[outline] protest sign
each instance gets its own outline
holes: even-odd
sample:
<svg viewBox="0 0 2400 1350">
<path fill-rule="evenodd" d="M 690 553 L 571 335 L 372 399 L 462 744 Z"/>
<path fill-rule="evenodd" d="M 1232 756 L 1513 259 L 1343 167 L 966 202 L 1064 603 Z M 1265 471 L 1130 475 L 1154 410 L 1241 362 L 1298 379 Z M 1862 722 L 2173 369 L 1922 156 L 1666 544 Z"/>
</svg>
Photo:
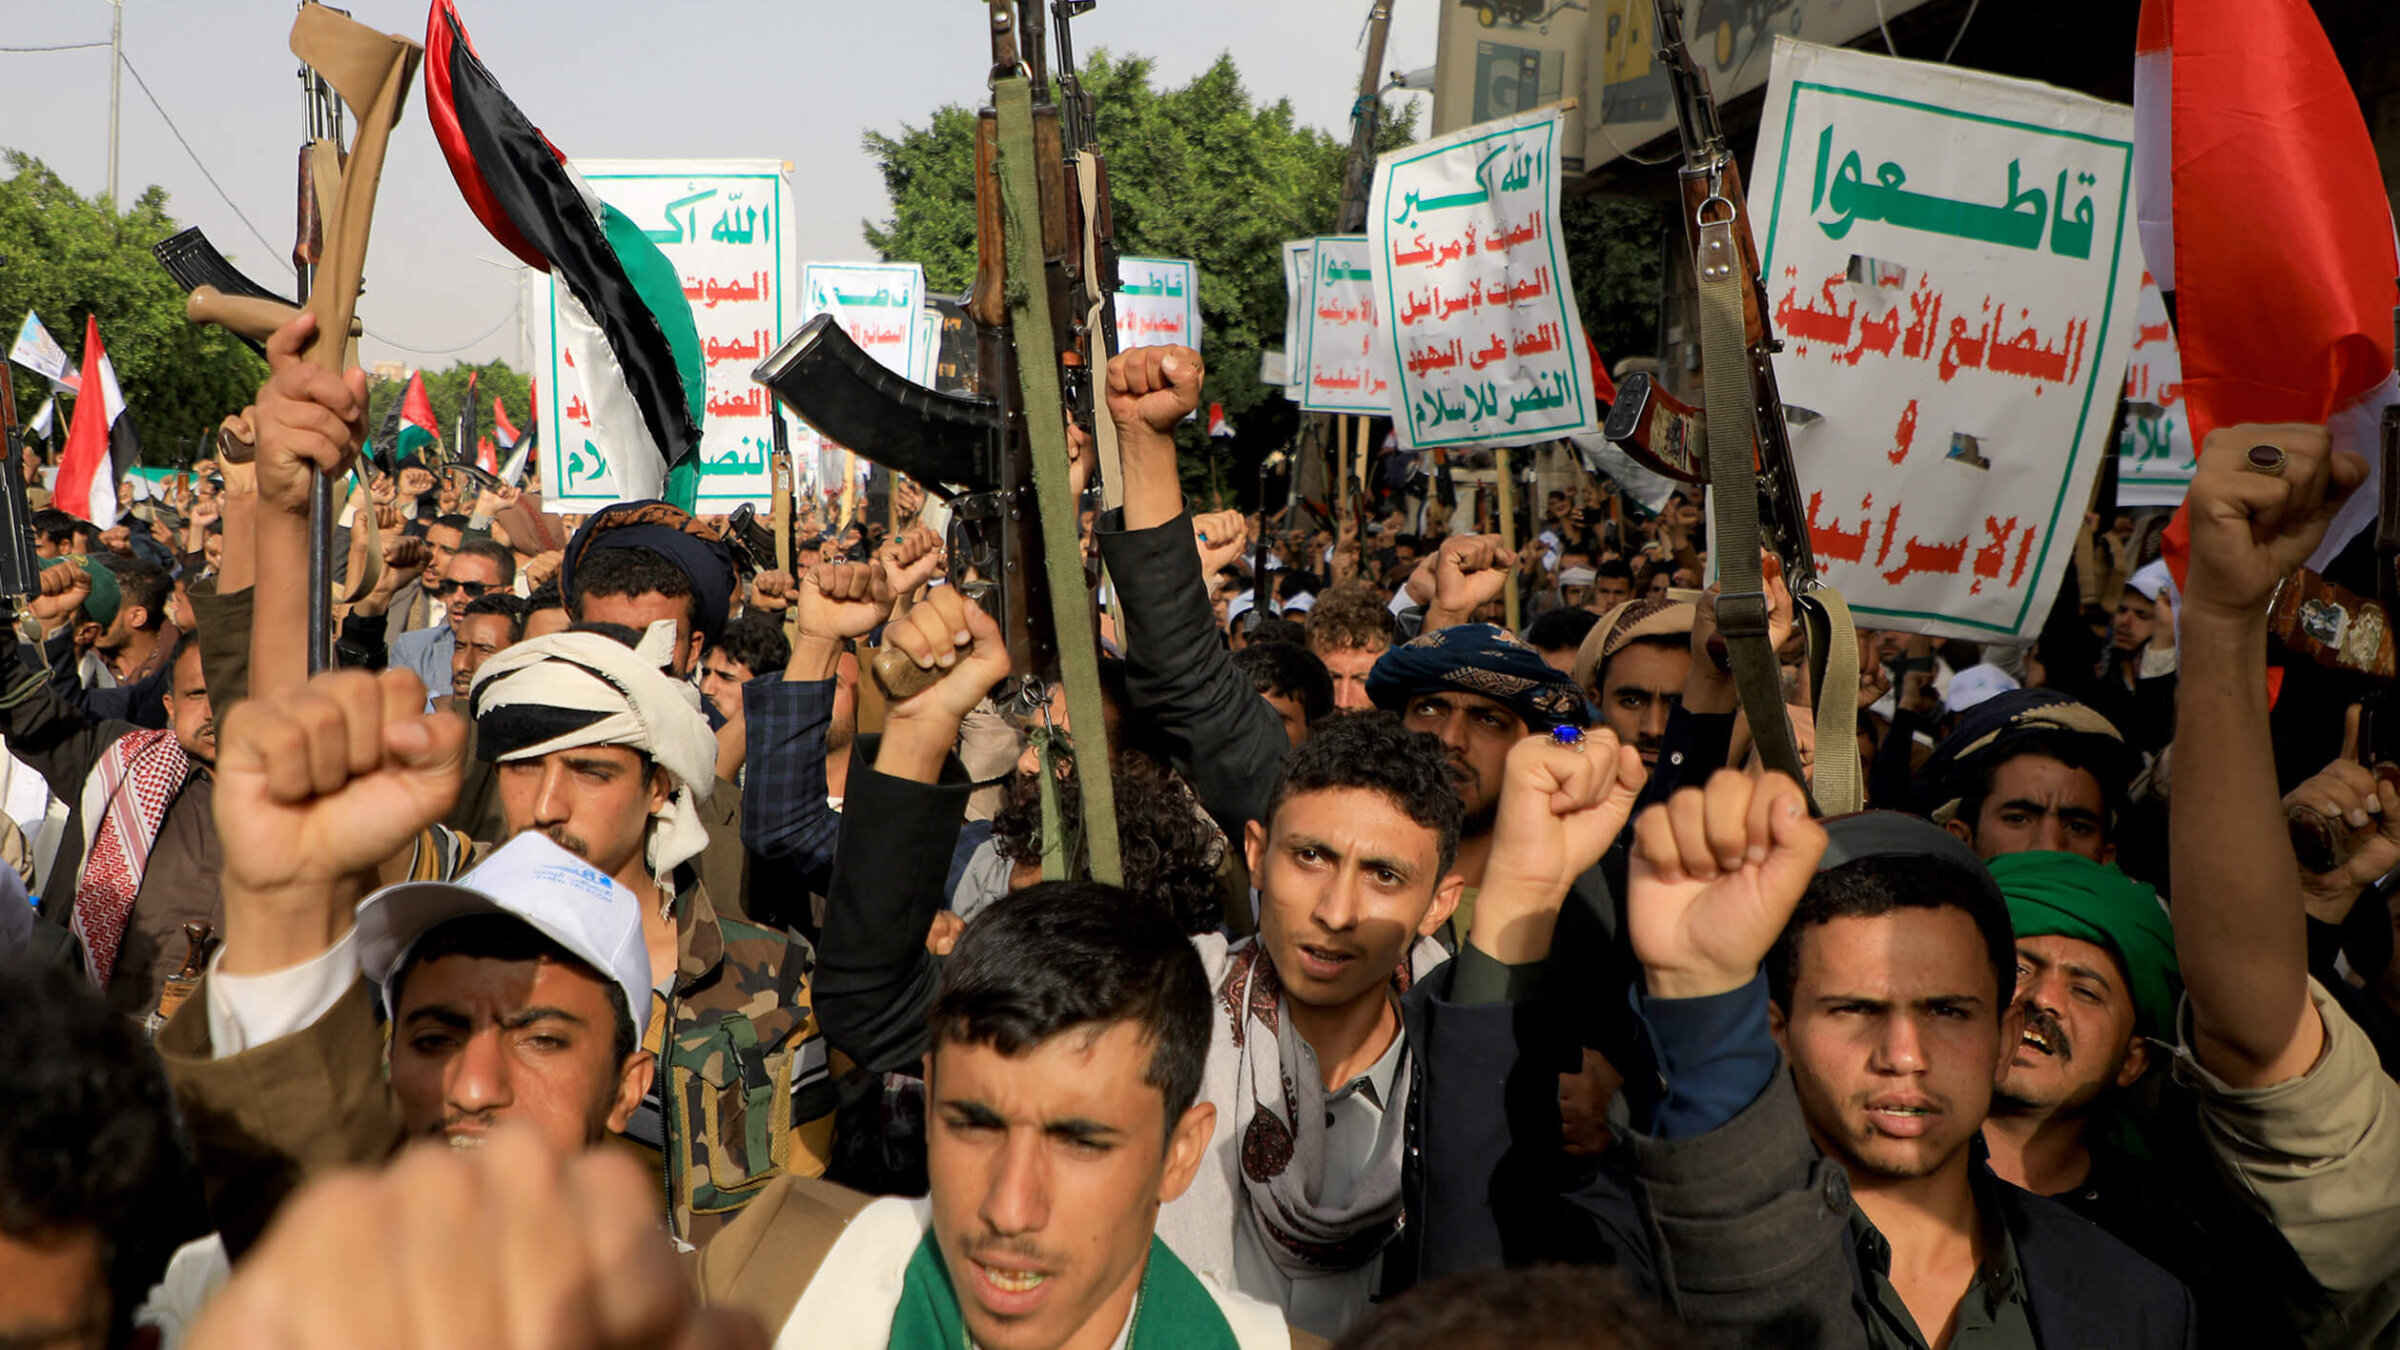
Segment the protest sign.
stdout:
<svg viewBox="0 0 2400 1350">
<path fill-rule="evenodd" d="M 938 345 L 938 316 L 927 312 L 923 269 L 916 263 L 809 263 L 802 266 L 800 323 L 805 323 L 820 314 L 831 314 L 846 335 L 884 367 L 907 378 L 918 379 L 919 360 L 930 355 L 927 344 Z M 820 464 L 819 489 L 827 498 L 841 497 L 846 473 L 872 471 L 796 418 L 792 419 L 795 464 Z"/>
<path fill-rule="evenodd" d="M 63 348 L 42 323 L 34 311 L 29 309 L 7 357 L 11 362 L 42 375 L 57 389 L 69 393 L 77 392 L 80 381 L 79 372 L 70 364 Z"/>
<path fill-rule="evenodd" d="M 1470 444 L 1517 445 L 1596 431 L 1601 418 L 1563 246 L 1557 235 L 1563 114 L 1553 110 L 1488 124 L 1385 155 L 1377 165 L 1368 223 L 1379 308 L 1375 313 L 1378 347 L 1395 387 L 1388 405 L 1404 448 Z"/>
<path fill-rule="evenodd" d="M 1299 399 L 1304 411 L 1387 416 L 1392 410 L 1390 370 L 1377 341 L 1378 312 L 1371 246 L 1366 236 L 1318 236 L 1311 249 L 1309 300 L 1304 318 L 1306 330 L 1305 380 Z"/>
<path fill-rule="evenodd" d="M 697 327 L 707 379 L 696 508 L 705 513 L 726 512 L 743 502 L 770 502 L 773 399 L 750 379 L 750 371 L 797 326 L 797 296 L 787 293 L 790 223 L 796 198 L 783 160 L 577 160 L 573 166 L 598 196 L 645 230 L 679 275 Z M 526 312 L 540 396 L 534 411 L 546 501 L 562 510 L 583 511 L 618 500 L 621 494 L 600 456 L 585 449 L 589 437 L 564 433 L 569 426 L 591 429 L 581 376 L 567 359 L 554 277 L 528 272 Z"/>
<path fill-rule="evenodd" d="M 1161 345 L 1181 345 L 1200 349 L 1200 331 L 1196 264 L 1189 260 L 1119 257 L 1120 286 L 1113 301 L 1117 348 L 1122 350 Z"/>
<path fill-rule="evenodd" d="M 2178 345 L 2163 297 L 2148 272 L 2143 273 L 2124 391 L 2127 407 L 2123 430 L 2118 443 L 2118 505 L 2125 507 L 2171 507 L 2181 504 L 2197 467 L 2196 450 L 2182 395 L 2182 369 Z"/>
<path fill-rule="evenodd" d="M 1287 308 L 1284 332 L 1285 364 L 1283 386 L 1286 399 L 1299 400 L 1305 381 L 1308 302 L 1312 278 L 1313 240 L 1286 240 L 1281 247 L 1287 292 Z"/>
<path fill-rule="evenodd" d="M 1774 326 L 1786 345 L 1774 366 L 1792 420 L 1793 455 L 1819 569 L 1865 625 L 1984 640 L 2035 636 L 2064 572 L 2109 435 L 2133 331 L 2141 263 L 2133 239 L 2131 110 L 2036 83 L 1779 40 L 1749 201 Z"/>
</svg>

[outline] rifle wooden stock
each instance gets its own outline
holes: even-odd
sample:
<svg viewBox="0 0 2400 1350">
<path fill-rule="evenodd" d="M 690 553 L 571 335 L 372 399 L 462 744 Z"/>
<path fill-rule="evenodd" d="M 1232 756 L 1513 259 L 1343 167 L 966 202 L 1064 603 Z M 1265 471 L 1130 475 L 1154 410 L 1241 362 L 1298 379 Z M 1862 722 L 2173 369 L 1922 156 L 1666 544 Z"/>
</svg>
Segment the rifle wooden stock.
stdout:
<svg viewBox="0 0 2400 1350">
<path fill-rule="evenodd" d="M 359 117 L 359 128 L 341 173 L 340 191 L 325 220 L 323 259 L 306 308 L 318 317 L 318 332 L 302 352 L 303 359 L 338 374 L 344 368 L 361 285 L 374 205 L 389 139 L 423 54 L 418 42 L 374 30 L 318 3 L 302 5 L 290 34 L 290 50 L 325 79 Z M 321 174 L 322 159 L 311 160 Z"/>
</svg>

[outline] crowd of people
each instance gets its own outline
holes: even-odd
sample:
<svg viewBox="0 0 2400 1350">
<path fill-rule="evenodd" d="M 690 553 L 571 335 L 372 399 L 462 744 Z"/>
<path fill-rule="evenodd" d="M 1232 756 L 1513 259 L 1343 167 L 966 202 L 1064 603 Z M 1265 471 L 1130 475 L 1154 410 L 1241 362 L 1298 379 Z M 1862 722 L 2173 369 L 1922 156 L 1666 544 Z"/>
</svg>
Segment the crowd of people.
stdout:
<svg viewBox="0 0 2400 1350">
<path fill-rule="evenodd" d="M 1172 435 L 1200 398 L 1197 353 L 1149 347 L 1109 363 L 1122 506 L 1091 513 L 1103 726 L 1073 726 L 1064 700 L 995 696 L 1027 675 L 911 491 L 880 522 L 803 520 L 789 571 L 737 524 L 639 500 L 578 517 L 414 459 L 368 467 L 341 521 L 333 668 L 308 673 L 309 482 L 359 463 L 366 383 L 297 362 L 306 316 L 268 344 L 272 375 L 203 463 L 105 532 L 46 507 L 34 519 L 45 570 L 0 650 L 8 819 L 0 833 L 0 1346 L 789 1346 L 1094 1350 L 1205 1346 L 2400 1346 L 2400 999 L 2387 876 L 2400 868 L 2400 793 L 2361 760 L 2352 692 L 2294 670 L 2271 701 L 2266 609 L 2365 474 L 2315 427 L 2244 426 L 2212 434 L 2190 493 L 2189 569 L 2176 585 L 2136 519 L 2091 519 L 2039 640 L 1999 646 L 1861 633 L 1856 745 L 1813 736 L 1814 675 L 1772 558 L 1769 608 L 1805 769 L 1855 753 L 1871 810 L 1817 820 L 1803 784 L 1761 767 L 1717 632 L 1706 528 L 1693 500 L 1646 513 L 1605 483 L 1548 494 L 1517 538 L 1456 530 L 1447 474 L 1391 474 L 1352 516 L 1189 511 Z M 1107 760 L 1124 884 L 1091 882 L 1077 761 Z"/>
</svg>

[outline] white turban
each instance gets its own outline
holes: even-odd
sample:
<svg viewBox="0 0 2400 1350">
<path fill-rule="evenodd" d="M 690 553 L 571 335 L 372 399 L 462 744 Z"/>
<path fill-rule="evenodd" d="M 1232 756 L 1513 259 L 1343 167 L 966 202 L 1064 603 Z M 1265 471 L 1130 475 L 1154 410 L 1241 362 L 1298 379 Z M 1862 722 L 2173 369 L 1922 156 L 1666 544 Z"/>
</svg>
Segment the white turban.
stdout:
<svg viewBox="0 0 2400 1350">
<path fill-rule="evenodd" d="M 693 686 L 664 672 L 677 646 L 674 621 L 653 622 L 636 648 L 599 633 L 560 632 L 519 643 L 492 655 L 477 672 L 468 704 L 477 725 L 477 754 L 503 764 L 581 747 L 618 745 L 646 753 L 672 776 L 672 792 L 645 847 L 645 860 L 654 876 L 663 877 L 704 850 L 709 840 L 696 806 L 714 789 L 717 746 Z"/>
</svg>

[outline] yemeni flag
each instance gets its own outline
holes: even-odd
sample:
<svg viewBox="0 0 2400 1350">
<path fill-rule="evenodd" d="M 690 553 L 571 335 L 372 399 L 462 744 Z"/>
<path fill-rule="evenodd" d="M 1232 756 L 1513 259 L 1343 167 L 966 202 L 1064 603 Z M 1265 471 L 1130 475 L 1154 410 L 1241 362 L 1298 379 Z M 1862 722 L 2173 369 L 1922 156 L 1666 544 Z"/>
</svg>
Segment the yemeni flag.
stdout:
<svg viewBox="0 0 2400 1350">
<path fill-rule="evenodd" d="M 420 371 L 411 371 L 409 384 L 400 403 L 401 424 L 395 442 L 395 462 L 413 457 L 421 458 L 430 468 L 438 458 L 440 443 L 438 425 Z"/>
<path fill-rule="evenodd" d="M 676 270 L 637 224 L 600 200 L 507 96 L 477 55 L 451 0 L 433 0 L 426 39 L 426 105 L 436 136 L 466 202 L 497 242 L 559 283 L 559 335 L 582 382 L 590 425 L 571 432 L 583 446 L 561 445 L 562 452 L 603 462 L 620 499 L 664 498 L 689 510 L 696 496 L 706 380 L 699 337 Z"/>
<path fill-rule="evenodd" d="M 117 522 L 117 484 L 139 459 L 138 438 L 98 331 L 96 316 L 88 316 L 79 396 L 53 490 L 53 504 L 105 531 Z"/>
<path fill-rule="evenodd" d="M 2351 85 L 2306 0 L 2145 0 L 2137 35 L 2135 168 L 2142 242 L 2149 269 L 2171 301 L 2195 445 L 2213 429 L 2243 422 L 2327 424 L 2335 450 L 2361 454 L 2375 466 L 2381 410 L 2400 395 L 2394 371 L 2394 308 L 2400 297 L 2393 222 L 2374 147 Z M 2372 479 L 2344 505 L 2308 566 L 2321 570 L 2375 519 L 2379 485 Z M 2188 512 L 2180 508 L 2165 538 L 2166 559 L 2179 587 L 2189 558 Z"/>
<path fill-rule="evenodd" d="M 502 397 L 495 395 L 492 401 L 493 425 L 493 436 L 500 449 L 513 449 L 520 433 L 506 413 Z"/>
</svg>

